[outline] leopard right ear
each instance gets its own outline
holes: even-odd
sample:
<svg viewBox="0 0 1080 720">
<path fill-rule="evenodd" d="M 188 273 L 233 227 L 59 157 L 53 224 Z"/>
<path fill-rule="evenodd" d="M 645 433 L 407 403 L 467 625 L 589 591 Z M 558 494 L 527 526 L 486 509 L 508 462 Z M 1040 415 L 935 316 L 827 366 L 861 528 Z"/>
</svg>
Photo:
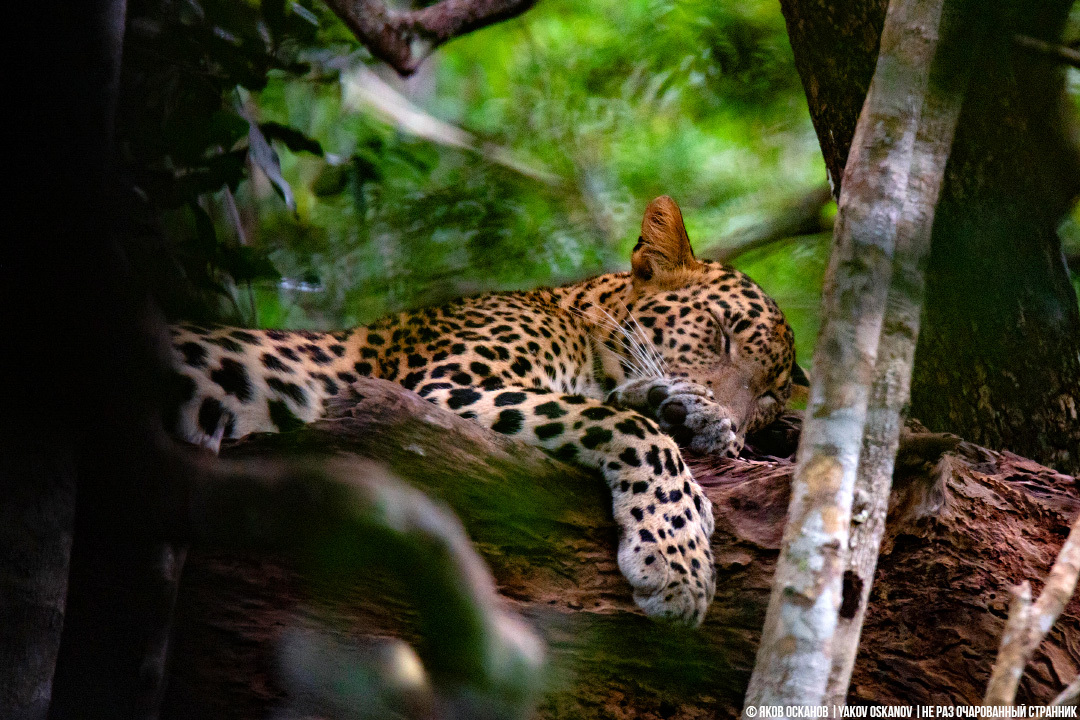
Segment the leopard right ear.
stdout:
<svg viewBox="0 0 1080 720">
<path fill-rule="evenodd" d="M 649 282 L 656 276 L 680 270 L 690 270 L 701 266 L 695 257 L 688 238 L 680 209 L 675 201 L 668 196 L 660 196 L 648 204 L 643 218 L 641 234 L 631 256 L 632 271 L 635 282 Z"/>
</svg>

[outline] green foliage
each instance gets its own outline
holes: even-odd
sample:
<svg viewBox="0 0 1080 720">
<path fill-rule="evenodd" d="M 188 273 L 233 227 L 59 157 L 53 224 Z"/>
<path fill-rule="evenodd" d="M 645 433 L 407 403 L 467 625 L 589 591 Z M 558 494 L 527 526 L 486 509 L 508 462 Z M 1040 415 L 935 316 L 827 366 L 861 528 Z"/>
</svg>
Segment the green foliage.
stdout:
<svg viewBox="0 0 1080 720">
<path fill-rule="evenodd" d="M 518 18 L 453 41 L 427 62 L 416 78 L 404 83 L 379 68 L 325 7 L 278 1 L 231 4 L 218 0 L 136 0 L 131 7 L 120 147 L 153 224 L 165 238 L 154 275 L 160 290 L 180 282 L 190 292 L 162 298 L 172 314 L 265 325 L 332 327 L 367 322 L 384 313 L 471 292 L 557 283 L 627 266 L 643 207 L 658 193 L 674 195 L 683 208 L 691 238 L 700 252 L 734 230 L 761 221 L 825 177 L 778 8 L 772 2 L 597 0 L 584 3 L 550 0 Z M 792 314 L 804 359 L 809 356 L 824 252 L 819 243 L 805 242 L 758 253 L 740 262 Z M 370 66 L 435 130 L 419 137 L 403 122 L 355 93 Z"/>
</svg>

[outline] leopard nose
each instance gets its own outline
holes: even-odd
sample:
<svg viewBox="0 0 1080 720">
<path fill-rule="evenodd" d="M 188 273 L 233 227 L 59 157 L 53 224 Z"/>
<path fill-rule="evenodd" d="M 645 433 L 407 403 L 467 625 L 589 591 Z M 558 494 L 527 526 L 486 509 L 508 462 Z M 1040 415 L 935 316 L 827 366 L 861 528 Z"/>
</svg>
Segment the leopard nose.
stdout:
<svg viewBox="0 0 1080 720">
<path fill-rule="evenodd" d="M 647 394 L 647 400 L 652 407 L 657 408 L 668 396 L 668 390 L 664 385 L 659 385 L 650 389 Z"/>
<path fill-rule="evenodd" d="M 680 402 L 675 401 L 665 404 L 661 409 L 661 413 L 664 420 L 672 426 L 682 425 L 685 420 L 687 415 L 687 411 L 684 405 Z"/>
</svg>

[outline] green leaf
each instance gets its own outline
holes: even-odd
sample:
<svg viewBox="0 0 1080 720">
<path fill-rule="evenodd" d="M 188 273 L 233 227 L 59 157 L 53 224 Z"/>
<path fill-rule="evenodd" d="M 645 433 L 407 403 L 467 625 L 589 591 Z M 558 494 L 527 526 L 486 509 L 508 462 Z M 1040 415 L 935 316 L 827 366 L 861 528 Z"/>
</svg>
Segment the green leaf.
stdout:
<svg viewBox="0 0 1080 720">
<path fill-rule="evenodd" d="M 263 122 L 259 126 L 266 138 L 280 141 L 293 152 L 307 152 L 321 157 L 324 153 L 322 146 L 317 140 L 309 137 L 299 130 L 276 122 Z"/>
<path fill-rule="evenodd" d="M 208 125 L 206 143 L 216 143 L 225 148 L 231 148 L 236 142 L 247 134 L 248 128 L 248 122 L 237 114 L 227 110 L 218 110 L 211 115 Z"/>
<path fill-rule="evenodd" d="M 231 275 L 236 283 L 259 280 L 280 280 L 280 274 L 266 254 L 251 246 L 234 246 L 236 247 L 223 248 L 219 260 L 220 267 Z"/>
<path fill-rule="evenodd" d="M 217 240 L 216 231 L 212 220 L 207 212 L 196 202 L 193 201 L 188 204 L 194 218 L 197 245 L 200 252 L 205 255 L 211 255 L 215 253 L 217 248 Z"/>
<path fill-rule="evenodd" d="M 325 164 L 311 185 L 312 192 L 318 197 L 327 197 L 339 194 L 345 189 L 349 178 L 349 169 L 347 165 L 335 165 Z"/>
<path fill-rule="evenodd" d="M 257 124 L 253 122 L 249 124 L 249 157 L 262 171 L 280 194 L 289 210 L 295 212 L 296 208 L 295 199 L 291 186 L 282 174 L 279 157 Z"/>
</svg>

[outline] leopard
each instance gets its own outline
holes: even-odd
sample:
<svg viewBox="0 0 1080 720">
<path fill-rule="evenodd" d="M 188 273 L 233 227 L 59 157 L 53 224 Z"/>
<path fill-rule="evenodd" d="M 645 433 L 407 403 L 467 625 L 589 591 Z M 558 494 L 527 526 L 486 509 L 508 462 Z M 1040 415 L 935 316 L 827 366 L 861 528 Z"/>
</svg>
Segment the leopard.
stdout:
<svg viewBox="0 0 1080 720">
<path fill-rule="evenodd" d="M 566 286 L 483 294 L 432 307 L 392 314 L 365 326 L 338 332 L 235 328 L 187 323 L 172 326 L 173 361 L 181 387 L 170 422 L 179 438 L 217 452 L 223 441 L 261 432 L 286 432 L 323 417 L 328 402 L 361 377 L 389 380 L 435 404 L 494 431 L 542 448 L 557 459 L 598 472 L 610 490 L 618 537 L 617 562 L 645 615 L 697 627 L 715 594 L 716 570 L 709 543 L 715 524 L 712 505 L 695 480 L 680 448 L 737 456 L 747 436 L 771 423 L 784 409 L 799 375 L 792 330 L 778 306 L 755 282 L 734 267 L 695 257 L 678 203 L 664 195 L 647 204 L 628 272 L 608 273 Z"/>
</svg>

